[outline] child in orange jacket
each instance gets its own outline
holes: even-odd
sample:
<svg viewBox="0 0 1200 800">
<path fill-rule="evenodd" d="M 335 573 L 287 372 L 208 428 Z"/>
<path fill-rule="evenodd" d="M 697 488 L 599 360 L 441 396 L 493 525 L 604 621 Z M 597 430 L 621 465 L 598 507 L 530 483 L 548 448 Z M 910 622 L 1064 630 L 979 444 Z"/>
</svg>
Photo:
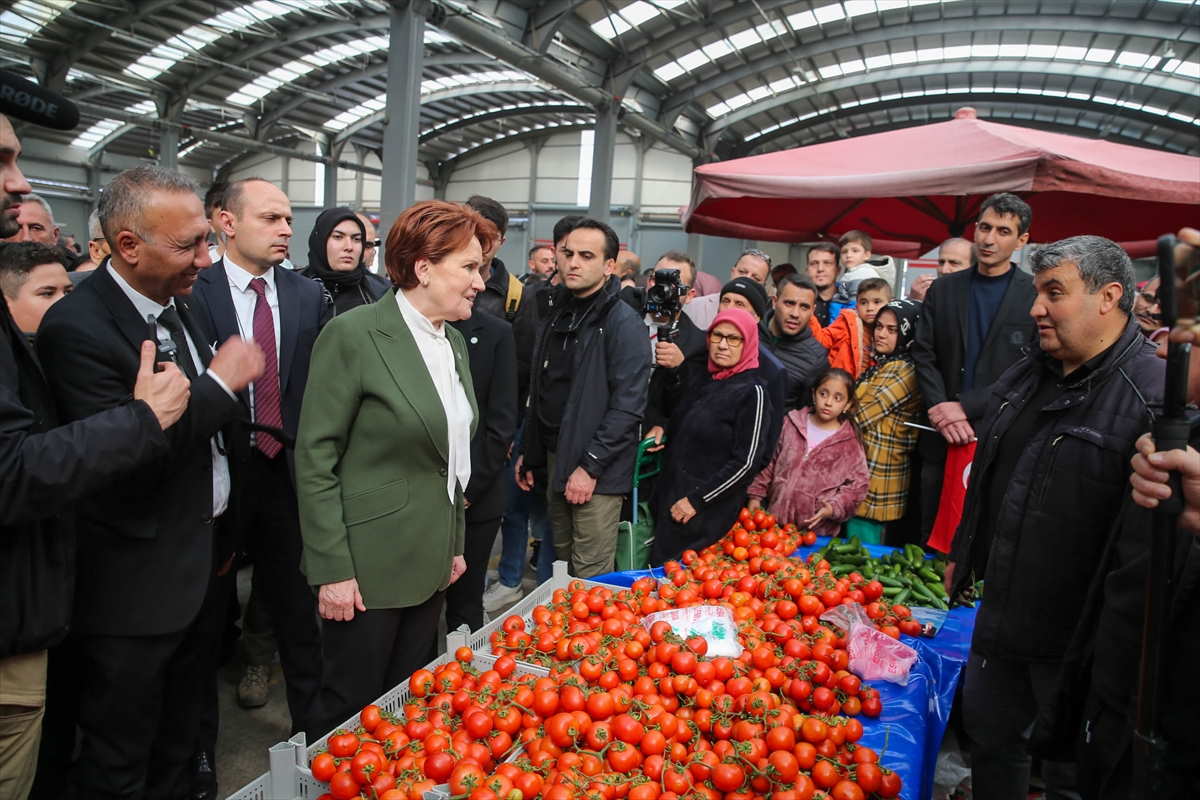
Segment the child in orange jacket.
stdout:
<svg viewBox="0 0 1200 800">
<path fill-rule="evenodd" d="M 856 379 L 874 362 L 870 344 L 872 339 L 875 320 L 879 310 L 892 299 L 891 287 L 884 279 L 870 278 L 859 282 L 857 289 L 857 303 L 855 308 L 843 309 L 829 325 L 822 328 L 814 315 L 810 320 L 810 328 L 815 339 L 828 349 L 829 366 L 844 370 Z"/>
</svg>

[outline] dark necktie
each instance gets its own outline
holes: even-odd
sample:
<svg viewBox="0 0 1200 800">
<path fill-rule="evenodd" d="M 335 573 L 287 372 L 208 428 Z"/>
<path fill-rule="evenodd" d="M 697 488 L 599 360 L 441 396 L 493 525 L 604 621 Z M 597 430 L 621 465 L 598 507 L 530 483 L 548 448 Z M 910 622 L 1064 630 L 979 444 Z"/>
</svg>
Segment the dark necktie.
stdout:
<svg viewBox="0 0 1200 800">
<path fill-rule="evenodd" d="M 160 313 L 157 320 L 169 333 L 175 347 L 174 357 L 176 362 L 189 379 L 194 380 L 198 377 L 197 367 L 192 358 L 191 353 L 181 320 L 174 306 L 170 306 Z"/>
<path fill-rule="evenodd" d="M 279 428 L 283 426 L 277 352 L 273 316 L 266 294 L 266 282 L 262 277 L 251 279 L 250 287 L 257 295 L 253 318 L 253 338 L 263 352 L 265 364 L 263 375 L 254 382 L 254 406 L 256 423 Z M 269 458 L 274 458 L 282 448 L 282 444 L 274 437 L 261 431 L 256 433 L 256 447 Z"/>
</svg>

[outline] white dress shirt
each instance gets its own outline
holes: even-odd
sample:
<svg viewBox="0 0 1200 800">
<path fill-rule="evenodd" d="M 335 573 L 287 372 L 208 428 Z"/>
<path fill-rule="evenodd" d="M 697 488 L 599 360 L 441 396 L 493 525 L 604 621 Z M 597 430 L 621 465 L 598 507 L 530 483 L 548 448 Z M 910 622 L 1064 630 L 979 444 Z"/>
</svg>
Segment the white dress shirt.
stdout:
<svg viewBox="0 0 1200 800">
<path fill-rule="evenodd" d="M 226 511 L 230 494 L 230 480 L 228 460 L 221 447 L 218 434 L 211 440 L 212 460 L 212 515 L 214 520 Z M 165 306 L 141 294 L 135 289 L 110 265 L 110 273 L 117 284 L 129 299 L 142 320 L 152 315 L 157 321 L 158 316 L 168 308 L 174 307 L 173 299 Z M 191 357 L 200 375 L 207 371 L 197 349 L 198 346 L 206 347 L 210 345 L 202 342 L 198 345 L 194 342 L 185 325 L 184 332 Z M 170 332 L 159 322 L 156 326 L 156 334 L 159 342 L 173 344 Z M 232 398 L 237 399 L 235 395 L 215 372 L 210 377 Z"/>
<path fill-rule="evenodd" d="M 447 422 L 449 464 L 447 486 L 449 501 L 454 504 L 456 482 L 465 490 L 469 482 L 471 473 L 470 452 L 470 427 L 474 416 L 463 385 L 459 377 L 455 354 L 447 338 L 444 322 L 441 328 L 437 328 L 411 304 L 402 289 L 395 293 L 400 311 L 418 347 L 444 409 Z"/>
<path fill-rule="evenodd" d="M 232 261 L 227 252 L 223 260 L 241 338 L 247 341 L 254 341 L 254 328 L 253 319 L 257 301 L 257 294 L 250 286 L 250 282 L 256 277 L 262 277 L 265 283 L 265 295 L 273 318 L 276 358 L 276 371 L 279 367 L 281 333 L 280 328 L 279 303 L 275 280 L 275 268 L 270 269 L 261 276 L 254 275 Z M 252 418 L 256 420 L 256 411 L 254 403 L 254 383 L 248 387 Z"/>
</svg>

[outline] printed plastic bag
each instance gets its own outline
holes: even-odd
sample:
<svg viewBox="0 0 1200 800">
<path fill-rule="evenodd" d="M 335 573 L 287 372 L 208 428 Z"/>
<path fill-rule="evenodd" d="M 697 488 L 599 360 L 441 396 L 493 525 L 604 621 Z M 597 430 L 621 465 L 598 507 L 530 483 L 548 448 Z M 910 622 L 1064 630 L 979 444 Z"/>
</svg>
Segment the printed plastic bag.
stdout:
<svg viewBox="0 0 1200 800">
<path fill-rule="evenodd" d="M 836 606 L 822 614 L 820 620 L 834 624 L 847 632 L 849 661 L 849 670 L 865 680 L 884 680 L 901 685 L 906 685 L 910 669 L 917 659 L 917 653 L 914 649 L 876 629 L 859 603 Z"/>
<path fill-rule="evenodd" d="M 728 657 L 735 658 L 741 654 L 743 649 L 737 638 L 737 628 L 731 611 L 727 607 L 707 605 L 700 605 L 662 611 L 647 615 L 641 624 L 648 629 L 659 620 L 666 621 L 671 627 L 675 634 L 685 639 L 694 636 L 702 636 L 708 644 L 706 655 L 710 657 Z"/>
</svg>

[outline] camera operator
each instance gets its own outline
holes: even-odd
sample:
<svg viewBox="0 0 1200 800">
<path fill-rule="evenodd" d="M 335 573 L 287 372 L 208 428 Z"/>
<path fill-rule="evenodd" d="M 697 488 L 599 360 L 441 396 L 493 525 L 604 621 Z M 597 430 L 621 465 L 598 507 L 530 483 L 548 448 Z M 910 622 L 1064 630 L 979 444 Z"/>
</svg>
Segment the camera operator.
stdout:
<svg viewBox="0 0 1200 800">
<path fill-rule="evenodd" d="M 694 283 L 696 272 L 695 263 L 686 253 L 670 251 L 660 257 L 645 290 L 624 289 L 621 296 L 643 315 L 648 328 L 654 361 L 643 425 L 644 438 L 654 438 L 656 445 L 650 452 L 660 451 L 667 422 L 678 401 L 680 392 L 687 383 L 686 374 L 693 363 L 704 369 L 707 362 L 705 334 L 683 313 L 683 308 L 695 295 Z"/>
</svg>

